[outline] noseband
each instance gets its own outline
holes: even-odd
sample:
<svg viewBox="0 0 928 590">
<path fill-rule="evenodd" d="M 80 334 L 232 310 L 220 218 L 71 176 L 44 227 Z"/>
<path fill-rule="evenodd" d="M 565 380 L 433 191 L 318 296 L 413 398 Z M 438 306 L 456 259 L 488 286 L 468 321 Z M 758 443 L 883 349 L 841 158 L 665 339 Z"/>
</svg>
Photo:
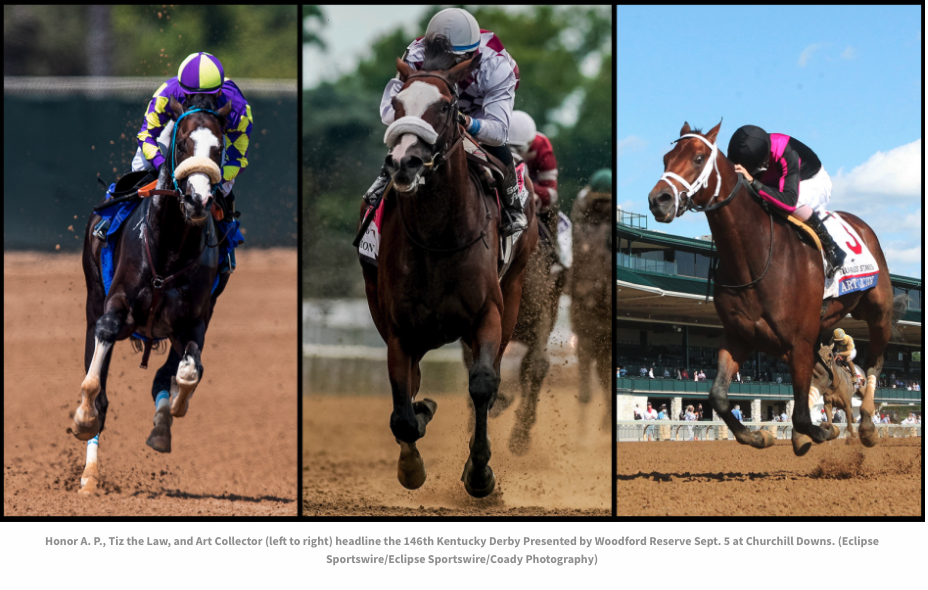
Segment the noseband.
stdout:
<svg viewBox="0 0 928 590">
<path fill-rule="evenodd" d="M 718 148 L 716 144 L 711 142 L 700 134 L 685 134 L 672 143 L 676 143 L 688 138 L 694 138 L 698 139 L 710 147 L 709 161 L 707 161 L 697 179 L 691 184 L 680 176 L 672 172 L 664 172 L 659 180 L 668 184 L 674 192 L 674 218 L 689 210 L 697 212 L 708 212 L 727 205 L 738 192 L 744 180 L 742 175 L 738 173 L 738 179 L 730 195 L 722 201 L 715 203 L 719 195 L 722 182 L 721 174 L 718 168 Z M 705 206 L 696 205 L 692 199 L 691 195 L 707 187 L 713 171 L 716 177 L 716 184 L 713 196 Z M 671 180 L 679 182 L 686 190 L 681 191 Z M 681 210 L 681 200 L 683 201 Z"/>
<path fill-rule="evenodd" d="M 430 161 L 423 164 L 423 167 L 427 169 L 423 175 L 426 177 L 432 172 L 454 152 L 458 146 L 463 143 L 464 133 L 458 133 L 456 140 L 454 130 L 458 101 L 459 97 L 456 86 L 450 83 L 445 77 L 428 72 L 420 72 L 415 74 L 410 75 L 406 80 L 411 80 L 421 78 L 435 78 L 441 80 L 447 87 L 453 98 L 441 131 L 438 136 L 441 137 L 450 127 L 452 130 L 450 136 L 441 148 L 433 153 Z"/>
<path fill-rule="evenodd" d="M 204 112 L 212 115 L 221 121 L 222 117 L 215 111 L 208 109 L 195 108 L 186 111 L 176 120 L 172 131 L 171 146 L 171 175 L 177 198 L 184 196 L 180 189 L 176 175 L 177 166 L 176 159 L 176 153 L 177 149 L 176 142 L 176 134 L 181 121 L 188 115 L 199 112 Z M 225 144 L 224 137 L 220 136 L 219 142 L 222 147 L 222 154 L 220 160 L 220 167 L 225 160 Z M 222 183 L 211 183 L 211 188 L 213 192 Z"/>
</svg>

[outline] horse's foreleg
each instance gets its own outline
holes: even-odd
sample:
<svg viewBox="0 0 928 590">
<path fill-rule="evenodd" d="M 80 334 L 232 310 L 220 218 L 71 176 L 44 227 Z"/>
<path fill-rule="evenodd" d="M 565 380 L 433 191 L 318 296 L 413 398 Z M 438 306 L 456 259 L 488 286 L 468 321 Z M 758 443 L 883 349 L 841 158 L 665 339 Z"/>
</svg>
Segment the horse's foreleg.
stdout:
<svg viewBox="0 0 928 590">
<path fill-rule="evenodd" d="M 198 341 L 191 341 L 187 343 L 184 354 L 179 363 L 176 375 L 172 378 L 170 391 L 171 399 L 171 414 L 175 417 L 184 417 L 189 409 L 190 400 L 202 378 L 204 370 L 201 361 L 201 355 L 202 335 Z"/>
<path fill-rule="evenodd" d="M 86 460 L 85 467 L 81 477 L 81 487 L 78 492 L 80 495 L 90 495 L 95 494 L 99 486 L 99 472 L 98 459 L 99 433 L 91 439 L 87 441 Z"/>
<path fill-rule="evenodd" d="M 421 380 L 421 374 L 418 363 L 421 358 L 408 354 L 402 347 L 397 337 L 391 337 L 388 341 L 388 370 L 392 390 L 394 407 L 390 420 L 391 430 L 401 448 L 397 469 L 398 480 L 406 489 L 417 489 L 423 485 L 427 477 L 425 465 L 416 445 L 416 441 L 425 436 L 427 425 L 434 416 L 438 404 L 427 398 L 414 402 Z"/>
<path fill-rule="evenodd" d="M 718 373 L 710 389 L 709 400 L 710 404 L 726 424 L 740 444 L 747 444 L 757 448 L 766 448 L 772 446 L 775 441 L 773 435 L 762 429 L 753 433 L 748 429 L 733 415 L 728 398 L 728 392 L 731 380 L 739 369 L 741 363 L 747 356 L 749 352 L 744 346 L 734 345 L 725 338 L 719 351 Z"/>
<path fill-rule="evenodd" d="M 509 441 L 510 450 L 516 455 L 521 456 L 528 451 L 530 443 L 530 431 L 536 420 L 537 404 L 541 386 L 550 366 L 546 350 L 546 338 L 542 337 L 550 332 L 539 327 L 539 331 L 529 343 L 529 348 L 520 366 L 520 380 L 522 391 L 522 400 L 516 414 L 516 419 Z"/>
<path fill-rule="evenodd" d="M 807 453 L 813 443 L 818 444 L 835 439 L 840 435 L 840 429 L 832 423 L 830 417 L 827 429 L 812 423 L 809 399 L 814 362 L 814 356 L 811 346 L 797 346 L 786 355 L 792 378 L 794 397 L 792 443 L 795 456 L 801 456 Z"/>
<path fill-rule="evenodd" d="M 589 403 L 591 399 L 591 378 L 590 373 L 592 362 L 592 353 L 588 337 L 578 337 L 578 344 L 577 351 L 579 378 L 578 387 L 578 398 L 581 404 L 585 404 Z"/>
<path fill-rule="evenodd" d="M 152 388 L 152 395 L 155 405 L 155 414 L 153 422 L 153 428 L 145 444 L 157 451 L 166 453 L 171 452 L 171 435 L 170 430 L 173 420 L 170 410 L 170 391 L 175 384 L 174 375 L 182 359 L 173 346 L 169 350 L 168 357 L 164 364 L 156 373 Z"/>
<path fill-rule="evenodd" d="M 495 488 L 495 476 L 488 464 L 491 457 L 490 442 L 488 436 L 488 410 L 496 395 L 499 385 L 499 374 L 498 370 L 502 336 L 502 329 L 500 313 L 496 307 L 490 307 L 483 316 L 472 340 L 471 348 L 474 354 L 475 362 L 469 373 L 469 393 L 474 405 L 475 417 L 475 430 L 470 443 L 470 455 L 462 475 L 462 480 L 468 493 L 473 497 L 480 498 L 488 496 Z"/>
<path fill-rule="evenodd" d="M 79 440 L 88 441 L 98 434 L 102 429 L 106 411 L 105 382 L 113 345 L 121 327 L 121 322 L 115 314 L 108 313 L 103 316 L 92 326 L 88 327 L 85 348 L 85 363 L 86 375 L 81 385 L 81 401 L 74 415 L 74 426 L 72 432 Z"/>
</svg>

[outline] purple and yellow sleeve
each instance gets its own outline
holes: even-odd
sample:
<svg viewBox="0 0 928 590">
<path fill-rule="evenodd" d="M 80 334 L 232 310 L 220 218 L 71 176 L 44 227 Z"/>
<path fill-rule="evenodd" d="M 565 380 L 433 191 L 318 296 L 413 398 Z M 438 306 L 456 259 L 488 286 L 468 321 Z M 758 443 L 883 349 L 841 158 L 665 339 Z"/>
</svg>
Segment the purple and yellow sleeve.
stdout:
<svg viewBox="0 0 928 590">
<path fill-rule="evenodd" d="M 140 130 L 137 136 L 139 146 L 144 156 L 157 171 L 165 160 L 158 147 L 157 140 L 167 124 L 172 119 L 168 105 L 169 100 L 166 91 L 168 85 L 166 82 L 155 92 L 149 104 Z"/>
<path fill-rule="evenodd" d="M 253 127 L 253 119 L 251 107 L 246 104 L 245 112 L 239 119 L 238 125 L 233 128 L 227 128 L 225 135 L 226 161 L 223 167 L 223 181 L 234 180 L 242 169 L 246 168 L 248 164 L 247 160 L 250 137 Z"/>
</svg>

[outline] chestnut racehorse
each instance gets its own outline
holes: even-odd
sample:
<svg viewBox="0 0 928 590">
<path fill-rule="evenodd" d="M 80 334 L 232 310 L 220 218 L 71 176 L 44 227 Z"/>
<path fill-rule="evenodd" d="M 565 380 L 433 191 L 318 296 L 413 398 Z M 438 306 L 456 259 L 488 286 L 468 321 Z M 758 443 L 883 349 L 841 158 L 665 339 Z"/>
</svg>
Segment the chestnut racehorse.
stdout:
<svg viewBox="0 0 928 590">
<path fill-rule="evenodd" d="M 875 287 L 822 302 L 825 279 L 821 252 L 798 238 L 796 231 L 778 216 L 771 215 L 750 193 L 748 186 L 715 144 L 721 123 L 704 135 L 685 123 L 672 150 L 664 156 L 665 173 L 649 194 L 649 207 L 656 220 L 668 224 L 688 210 L 705 213 L 719 254 L 713 300 L 724 329 L 718 364 L 718 374 L 710 390 L 709 401 L 740 443 L 763 449 L 774 444 L 773 436 L 763 430 L 752 433 L 733 416 L 728 399 L 729 382 L 754 349 L 787 361 L 792 378 L 794 401 L 792 444 L 796 455 L 804 455 L 814 442 L 818 444 L 835 438 L 840 431 L 833 425 L 823 428 L 812 423 L 808 399 L 819 335 L 848 315 L 867 322 L 870 340 L 866 360 L 867 381 L 861 409 L 860 438 L 867 447 L 878 443 L 873 423 L 875 386 L 883 364 L 883 353 L 906 306 L 904 297 L 894 300 L 889 272 L 879 243 L 872 229 L 853 214 L 841 213 L 842 219 L 856 230 L 878 262 L 880 273 Z"/>
<path fill-rule="evenodd" d="M 417 72 L 398 59 L 397 68 L 403 87 L 393 100 L 395 119 L 387 130 L 385 142 L 391 150 L 385 163 L 393 185 L 384 198 L 381 231 L 381 254 L 377 267 L 362 262 L 367 298 L 374 322 L 388 349 L 388 369 L 393 398 L 390 427 L 401 449 L 398 465 L 398 481 L 409 490 L 421 487 L 426 479 L 426 468 L 416 445 L 437 409 L 434 400 L 415 401 L 421 378 L 419 363 L 427 352 L 460 339 L 470 349 L 475 362 L 469 371 L 469 392 L 475 408 L 475 428 L 462 478 L 467 492 L 476 498 L 488 496 L 495 488 L 495 476 L 489 465 L 491 454 L 487 423 L 488 412 L 498 395 L 501 359 L 512 334 L 518 314 L 526 265 L 539 237 L 531 200 L 524 206 L 529 225 L 515 246 L 510 267 L 501 280 L 498 274 L 500 209 L 496 198 L 485 193 L 477 180 L 471 177 L 462 144 L 463 131 L 457 120 L 457 84 L 477 69 L 481 55 L 455 65 L 454 56 L 433 39 L 427 39 L 424 64 Z"/>
</svg>

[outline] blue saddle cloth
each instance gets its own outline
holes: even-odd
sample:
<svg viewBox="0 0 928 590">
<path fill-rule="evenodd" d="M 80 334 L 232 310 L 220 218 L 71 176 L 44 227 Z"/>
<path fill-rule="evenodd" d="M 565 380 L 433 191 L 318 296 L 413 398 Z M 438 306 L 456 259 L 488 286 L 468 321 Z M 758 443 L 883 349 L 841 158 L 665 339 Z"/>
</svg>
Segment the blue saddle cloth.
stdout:
<svg viewBox="0 0 928 590">
<path fill-rule="evenodd" d="M 123 224 L 140 204 L 142 200 L 135 200 L 115 204 L 96 211 L 103 219 L 111 221 L 106 236 L 106 242 L 101 253 L 101 270 L 105 294 L 108 295 L 115 273 L 114 255 L 115 251 L 116 237 Z M 227 256 L 240 244 L 244 242 L 244 238 L 240 230 L 240 223 L 236 218 L 229 221 L 224 220 L 216 222 L 217 230 L 221 239 L 224 235 L 226 239 L 219 246 L 220 261 Z M 106 196 L 106 200 L 112 199 L 115 183 L 109 186 Z M 220 274 L 217 274 L 211 292 L 214 293 L 219 283 Z M 135 332 L 133 336 L 146 342 L 147 338 Z"/>
</svg>

